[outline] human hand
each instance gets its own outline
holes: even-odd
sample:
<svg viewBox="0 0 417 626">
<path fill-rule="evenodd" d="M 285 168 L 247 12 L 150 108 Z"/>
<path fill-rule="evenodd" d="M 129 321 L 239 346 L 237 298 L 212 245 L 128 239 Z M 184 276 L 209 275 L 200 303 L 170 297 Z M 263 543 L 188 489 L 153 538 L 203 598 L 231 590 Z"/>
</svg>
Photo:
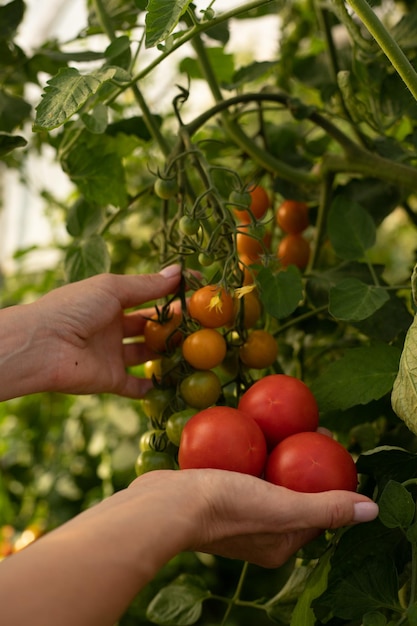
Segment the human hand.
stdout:
<svg viewBox="0 0 417 626">
<path fill-rule="evenodd" d="M 361 494 L 345 491 L 333 491 L 311 494 L 295 492 L 248 475 L 218 470 L 182 470 L 168 475 L 164 472 L 152 472 L 138 480 L 138 487 L 144 486 L 146 481 L 154 483 L 154 490 L 169 491 L 175 495 L 175 499 L 183 517 L 194 520 L 188 532 L 189 548 L 195 550 L 243 560 L 265 567 L 278 567 L 303 546 L 318 536 L 324 529 L 333 529 L 361 522 L 370 521 L 378 516 L 378 506 L 371 500 Z M 197 520 L 192 516 L 193 505 L 200 509 Z M 190 503 L 190 494 L 194 495 Z"/>
<path fill-rule="evenodd" d="M 80 394 L 108 392 L 140 399 L 151 385 L 151 381 L 138 378 L 128 374 L 125 368 L 144 362 L 153 356 L 142 342 L 125 343 L 124 340 L 142 335 L 147 316 L 153 313 L 153 309 L 140 310 L 125 314 L 125 309 L 132 308 L 175 292 L 180 280 L 180 266 L 171 266 L 158 274 L 138 275 L 125 275 L 103 274 L 58 288 L 33 303 L 33 312 L 39 328 L 48 333 L 50 345 L 46 354 L 42 355 L 46 379 L 50 381 L 46 390 Z"/>
</svg>

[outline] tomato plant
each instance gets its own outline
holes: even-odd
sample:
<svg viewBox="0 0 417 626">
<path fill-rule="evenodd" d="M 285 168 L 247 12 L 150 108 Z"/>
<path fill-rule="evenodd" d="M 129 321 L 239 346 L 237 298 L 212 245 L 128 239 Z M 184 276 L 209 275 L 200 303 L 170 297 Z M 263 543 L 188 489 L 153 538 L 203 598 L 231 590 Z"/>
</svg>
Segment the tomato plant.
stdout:
<svg viewBox="0 0 417 626">
<path fill-rule="evenodd" d="M 239 350 L 239 357 L 244 364 L 250 368 L 255 368 L 260 369 L 270 367 L 276 360 L 278 353 L 278 345 L 274 336 L 266 330 L 259 329 L 250 331 L 247 338 Z"/>
<path fill-rule="evenodd" d="M 302 234 L 288 234 L 282 238 L 278 246 L 277 252 L 277 256 L 282 266 L 286 267 L 290 265 L 294 265 L 300 269 L 304 269 L 307 265 L 310 257 L 310 243 Z"/>
<path fill-rule="evenodd" d="M 240 399 L 238 408 L 252 417 L 260 426 L 266 438 L 269 449 L 273 448 L 278 442 L 295 433 L 305 431 L 313 431 L 317 429 L 319 418 L 319 412 L 317 402 L 313 394 L 304 382 L 294 377 L 283 374 L 271 374 L 260 379 L 247 389 Z"/>
<path fill-rule="evenodd" d="M 170 351 L 182 341 L 182 333 L 178 330 L 182 320 L 182 316 L 178 313 L 171 313 L 161 318 L 156 314 L 146 321 L 144 329 L 144 339 L 148 348 L 157 353 L 162 353 Z"/>
<path fill-rule="evenodd" d="M 216 406 L 200 412 L 190 418 L 183 430 L 180 443 L 178 459 L 180 469 L 203 468 L 223 469 L 245 473 L 257 476 L 262 474 L 266 458 L 266 445 L 264 437 L 258 425 L 254 421 L 239 410 L 229 407 Z"/>
<path fill-rule="evenodd" d="M 266 464 L 265 473 L 266 480 L 275 484 L 283 486 L 294 491 L 312 493 L 338 489 L 356 491 L 358 484 L 357 470 L 352 457 L 343 445 L 326 435 L 316 432 L 303 432 L 289 436 L 278 444 L 270 453 Z"/>
<path fill-rule="evenodd" d="M 293 200 L 284 200 L 277 209 L 276 214 L 276 220 L 278 225 L 285 233 L 292 234 L 298 234 L 306 230 L 310 222 L 308 205 L 304 202 Z"/>
<path fill-rule="evenodd" d="M 202 370 L 193 373 L 184 378 L 180 384 L 180 393 L 184 401 L 191 407 L 198 409 L 204 409 L 209 407 L 217 402 L 221 394 L 222 389 L 220 381 L 217 375 L 212 370 Z"/>
<path fill-rule="evenodd" d="M 203 326 L 207 328 L 217 328 L 230 323 L 233 318 L 234 310 L 234 304 L 232 295 L 223 288 L 220 288 L 215 285 L 206 285 L 193 292 L 188 303 L 188 310 L 191 317 Z"/>
<path fill-rule="evenodd" d="M 170 403 L 145 410 L 142 402 L 105 395 L 82 398 L 52 395 L 27 398 L 0 406 L 2 466 L 0 523 L 29 525 L 27 517 L 41 515 L 52 528 L 113 490 L 123 488 L 132 480 L 141 432 L 159 425 L 166 443 L 170 416 L 188 404 L 236 406 L 262 373 L 244 365 L 237 355 L 248 330 L 268 329 L 280 345 L 279 355 L 265 374 L 281 371 L 307 382 L 320 410 L 320 419 L 355 456 L 361 480 L 359 489 L 378 500 L 381 513 L 377 522 L 323 535 L 319 544 L 301 551 L 288 581 L 276 582 L 276 573 L 245 568 L 240 577 L 238 562 L 214 561 L 209 576 L 199 560 L 190 567 L 209 586 L 226 591 L 227 621 L 243 624 L 271 620 L 289 623 L 404 624 L 411 620 L 417 603 L 415 533 L 416 425 L 409 383 L 415 388 L 415 257 L 417 190 L 415 138 L 417 87 L 414 3 L 410 0 L 328 2 L 247 0 L 222 9 L 220 0 L 203 7 L 185 1 L 180 11 L 158 11 L 158 1 L 104 0 L 86 2 L 70 45 L 52 32 L 32 46 L 19 33 L 25 2 L 7 0 L 1 5 L 0 64 L 1 85 L 0 158 L 4 163 L 5 223 L 1 262 L 2 306 L 25 302 L 61 283 L 77 281 L 100 272 L 127 273 L 154 272 L 171 263 L 180 263 L 184 273 L 178 292 L 153 303 L 161 313 L 178 297 L 182 311 L 201 285 L 221 287 L 233 300 L 233 314 L 217 319 L 218 310 L 202 307 L 204 321 L 186 312 L 179 328 L 162 340 L 154 356 L 162 357 L 154 388 L 170 389 Z M 229 348 L 225 359 L 215 371 L 196 371 L 184 358 L 179 343 L 199 328 L 221 328 Z M 31 210 L 34 193 L 52 230 L 48 250 L 31 242 L 36 230 L 19 228 L 19 249 L 14 249 L 10 225 Z M 185 607 L 205 626 L 222 620 L 208 599 Z M 142 597 L 120 621 L 121 626 L 137 621 L 163 622 L 164 610 L 145 616 Z M 189 573 L 189 555 L 176 558 L 152 585 L 163 588 L 169 577 Z M 181 623 L 186 598 L 196 597 L 187 578 L 184 594 L 175 594 L 179 614 L 169 616 Z M 10 177 L 26 188 L 16 211 L 16 196 Z M 54 164 L 55 172 L 42 179 L 44 156 Z M 309 208 L 307 212 L 293 207 L 306 200 Z M 229 586 L 233 578 L 240 581 L 236 594 Z M 267 598 L 253 607 L 248 597 Z M 162 590 L 162 604 L 173 609 Z M 285 212 L 274 200 L 284 198 Z M 250 301 L 250 287 L 260 300 Z"/>
<path fill-rule="evenodd" d="M 185 360 L 192 366 L 197 369 L 206 370 L 214 368 L 222 362 L 226 355 L 227 349 L 227 344 L 222 334 L 217 330 L 213 328 L 203 328 L 192 333 L 187 336 L 182 346 L 182 352 Z"/>
</svg>

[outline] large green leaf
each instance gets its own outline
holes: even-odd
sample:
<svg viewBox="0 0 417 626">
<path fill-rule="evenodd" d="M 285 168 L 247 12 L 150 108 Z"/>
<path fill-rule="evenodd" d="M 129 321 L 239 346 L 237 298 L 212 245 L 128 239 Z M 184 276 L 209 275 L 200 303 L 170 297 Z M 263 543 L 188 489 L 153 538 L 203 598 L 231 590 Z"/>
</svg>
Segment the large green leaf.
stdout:
<svg viewBox="0 0 417 626">
<path fill-rule="evenodd" d="M 374 346 L 355 348 L 349 350 L 338 360 L 329 365 L 313 383 L 311 387 L 322 412 L 347 409 L 358 404 L 366 404 L 381 397 L 390 392 L 397 373 L 400 356 L 400 350 L 394 347 L 383 344 L 379 344 Z"/>
<path fill-rule="evenodd" d="M 177 25 L 181 17 L 191 3 L 191 0 L 150 0 L 147 7 L 146 24 L 146 47 L 149 48 L 153 47 L 167 39 Z"/>
<path fill-rule="evenodd" d="M 7 133 L 0 132 L 0 158 L 17 148 L 23 147 L 27 145 L 26 139 L 20 136 L 15 135 L 11 135 Z"/>
<path fill-rule="evenodd" d="M 12 37 L 23 18 L 25 10 L 25 3 L 21 0 L 13 0 L 4 6 L 0 6 L 0 38 L 5 39 Z"/>
<path fill-rule="evenodd" d="M 57 75 L 48 82 L 41 100 L 36 110 L 36 117 L 33 127 L 33 131 L 51 130 L 60 126 L 73 116 L 85 103 L 93 95 L 100 89 L 103 84 L 111 80 L 117 72 L 117 67 L 107 67 L 83 76 L 76 68 L 66 68 L 59 71 Z"/>
<path fill-rule="evenodd" d="M 400 528 L 407 529 L 413 522 L 415 511 L 415 505 L 414 500 L 410 492 L 400 483 L 391 479 L 385 487 L 378 502 L 379 508 L 379 518 L 384 525 L 389 528 Z"/>
<path fill-rule="evenodd" d="M 153 623 L 162 625 L 179 626 L 187 626 L 193 624 L 200 618 L 202 611 L 202 602 L 211 595 L 199 577 L 188 575 L 181 575 L 169 585 L 161 589 L 148 606 L 147 611 L 147 616 Z"/>
<path fill-rule="evenodd" d="M 87 239 L 77 240 L 68 248 L 65 260 L 65 268 L 67 279 L 71 282 L 77 281 L 97 274 L 109 271 L 110 267 L 110 257 L 104 240 L 98 235 L 93 235 Z"/>
<path fill-rule="evenodd" d="M 360 321 L 369 317 L 386 303 L 389 299 L 389 293 L 382 287 L 367 284 L 355 278 L 347 278 L 330 289 L 329 294 L 329 312 L 337 319 L 349 321 Z"/>
<path fill-rule="evenodd" d="M 272 316 L 278 319 L 282 319 L 293 313 L 300 303 L 303 297 L 303 286 L 300 271 L 294 266 L 289 266 L 286 270 L 275 272 L 268 268 L 264 268 L 259 271 L 257 275 L 256 280 L 262 302 L 266 311 Z"/>
<path fill-rule="evenodd" d="M 393 387 L 391 399 L 393 408 L 395 412 L 405 423 L 410 430 L 417 435 L 417 317 L 415 317 L 407 333 L 400 361 L 399 368 Z"/>
<path fill-rule="evenodd" d="M 368 212 L 359 204 L 343 196 L 337 196 L 334 200 L 329 211 L 327 227 L 330 240 L 337 255 L 343 259 L 348 260 L 354 260 L 362 258 L 367 249 L 371 248 L 375 244 L 376 232 L 375 224 Z"/>
</svg>

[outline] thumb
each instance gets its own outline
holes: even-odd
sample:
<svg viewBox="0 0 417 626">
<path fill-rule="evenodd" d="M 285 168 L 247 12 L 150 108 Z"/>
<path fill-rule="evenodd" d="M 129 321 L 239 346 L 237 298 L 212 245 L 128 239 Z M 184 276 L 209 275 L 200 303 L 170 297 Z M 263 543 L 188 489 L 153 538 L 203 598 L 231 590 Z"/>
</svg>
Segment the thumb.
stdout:
<svg viewBox="0 0 417 626">
<path fill-rule="evenodd" d="M 297 515 L 296 508 L 298 510 L 299 518 L 304 528 L 315 528 L 324 529 L 339 528 L 343 526 L 364 522 L 372 521 L 378 516 L 379 510 L 378 505 L 368 498 L 354 492 L 340 491 L 335 490 L 314 494 L 307 494 L 301 493 L 296 505 L 293 509 L 294 515 Z"/>
</svg>

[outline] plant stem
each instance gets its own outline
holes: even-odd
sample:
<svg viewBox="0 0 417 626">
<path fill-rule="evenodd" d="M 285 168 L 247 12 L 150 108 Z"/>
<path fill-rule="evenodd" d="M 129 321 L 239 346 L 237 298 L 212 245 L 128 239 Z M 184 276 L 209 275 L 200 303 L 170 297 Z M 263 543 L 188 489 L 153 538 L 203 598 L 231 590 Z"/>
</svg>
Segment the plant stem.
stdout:
<svg viewBox="0 0 417 626">
<path fill-rule="evenodd" d="M 111 20 L 105 8 L 102 0 L 92 0 L 93 7 L 100 24 L 103 30 L 111 41 L 114 41 L 116 38 L 116 34 Z"/>
<path fill-rule="evenodd" d="M 221 626 L 225 626 L 228 617 L 234 605 L 239 598 L 247 572 L 249 564 L 248 562 L 244 562 L 242 569 L 236 589 L 234 594 L 232 598 L 228 602 L 228 606 L 221 622 Z"/>
<path fill-rule="evenodd" d="M 415 100 L 417 100 L 417 74 L 410 62 L 401 49 L 372 9 L 367 0 L 348 0 L 349 3 L 392 64 L 412 94 Z"/>
</svg>

